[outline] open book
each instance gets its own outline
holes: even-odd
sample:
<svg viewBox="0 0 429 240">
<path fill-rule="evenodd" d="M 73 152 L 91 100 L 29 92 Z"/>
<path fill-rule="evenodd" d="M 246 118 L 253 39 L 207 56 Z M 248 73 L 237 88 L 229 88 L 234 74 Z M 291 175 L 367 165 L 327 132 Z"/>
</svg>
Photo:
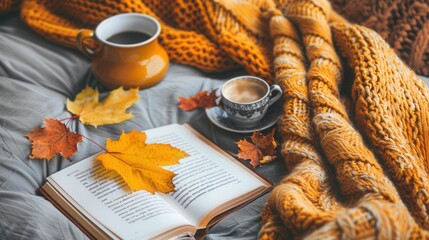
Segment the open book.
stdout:
<svg viewBox="0 0 429 240">
<path fill-rule="evenodd" d="M 183 235 L 187 233 L 194 234 L 199 230 L 207 229 L 227 214 L 262 195 L 271 189 L 272 184 L 219 148 L 188 125 L 175 124 L 145 131 L 147 136 L 147 143 L 168 143 L 187 152 L 190 156 L 180 160 L 180 164 L 164 167 L 177 174 L 173 180 L 177 190 L 169 194 L 157 193 L 153 195 L 145 191 L 132 192 L 116 172 L 104 169 L 100 162 L 96 160 L 94 156 L 79 162 L 48 177 L 47 182 L 41 188 L 42 193 L 90 237 L 100 239 L 153 239 L 160 238 L 164 239 Z"/>
</svg>

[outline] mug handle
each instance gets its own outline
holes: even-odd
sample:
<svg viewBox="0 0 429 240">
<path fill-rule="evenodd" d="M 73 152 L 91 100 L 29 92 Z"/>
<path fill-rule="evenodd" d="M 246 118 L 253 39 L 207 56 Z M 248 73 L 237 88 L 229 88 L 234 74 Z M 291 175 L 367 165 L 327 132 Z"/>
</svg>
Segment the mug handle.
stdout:
<svg viewBox="0 0 429 240">
<path fill-rule="evenodd" d="M 93 59 L 98 51 L 98 48 L 96 47 L 91 47 L 86 41 L 87 39 L 91 39 L 94 40 L 93 36 L 94 34 L 95 33 L 91 30 L 87 29 L 81 29 L 78 33 L 76 39 L 76 45 L 79 51 L 80 51 L 88 57 L 92 59 Z"/>
<path fill-rule="evenodd" d="M 268 105 L 269 106 L 270 106 L 278 100 L 282 96 L 283 92 L 280 86 L 276 84 L 274 84 L 270 86 L 270 98 L 273 93 L 273 92 L 277 91 L 278 93 L 273 97 L 269 100 Z"/>
</svg>

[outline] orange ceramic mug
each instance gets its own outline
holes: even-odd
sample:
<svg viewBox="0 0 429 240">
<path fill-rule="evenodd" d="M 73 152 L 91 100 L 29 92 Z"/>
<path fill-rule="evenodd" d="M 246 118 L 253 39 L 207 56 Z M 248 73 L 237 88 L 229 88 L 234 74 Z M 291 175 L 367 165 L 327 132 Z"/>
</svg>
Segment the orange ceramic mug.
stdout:
<svg viewBox="0 0 429 240">
<path fill-rule="evenodd" d="M 147 15 L 136 13 L 123 13 L 107 18 L 98 25 L 94 31 L 87 29 L 82 29 L 77 36 L 77 46 L 79 50 L 92 59 L 92 70 L 97 79 L 105 86 L 111 89 L 121 86 L 125 88 L 137 87 L 142 88 L 146 88 L 154 85 L 161 81 L 168 68 L 169 60 L 167 53 L 159 44 L 157 39 L 161 30 L 161 26 L 157 20 Z M 88 38 L 96 41 L 91 43 Z"/>
</svg>

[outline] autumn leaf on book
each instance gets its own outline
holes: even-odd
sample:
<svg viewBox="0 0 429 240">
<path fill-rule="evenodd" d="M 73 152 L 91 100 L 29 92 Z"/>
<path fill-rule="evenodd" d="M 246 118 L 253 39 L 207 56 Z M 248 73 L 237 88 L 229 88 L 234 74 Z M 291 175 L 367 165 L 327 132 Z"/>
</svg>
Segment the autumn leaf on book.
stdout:
<svg viewBox="0 0 429 240">
<path fill-rule="evenodd" d="M 179 97 L 179 108 L 180 108 L 185 111 L 190 111 L 194 110 L 199 107 L 204 108 L 210 108 L 218 105 L 216 101 L 218 97 L 216 95 L 217 88 L 209 93 L 208 91 L 201 91 L 192 97 L 187 98 L 181 97 Z"/>
<path fill-rule="evenodd" d="M 102 125 L 118 123 L 129 119 L 133 117 L 133 115 L 125 110 L 130 107 L 139 99 L 138 88 L 134 88 L 127 91 L 120 87 L 110 92 L 106 99 L 99 103 L 99 91 L 88 86 L 77 95 L 73 101 L 67 98 L 66 106 L 69 111 L 77 116 L 83 124 L 91 125 L 95 127 Z"/>
<path fill-rule="evenodd" d="M 174 191 L 175 187 L 172 180 L 176 174 L 160 167 L 179 163 L 179 160 L 190 155 L 185 152 L 168 144 L 146 144 L 146 133 L 133 130 L 128 133 L 123 133 L 117 141 L 109 139 L 106 140 L 106 148 L 107 152 L 101 154 L 96 157 L 97 160 L 101 161 L 103 166 L 107 169 L 116 171 L 128 185 L 132 191 L 142 190 L 146 190 L 151 193 L 160 192 L 166 193 Z"/>
<path fill-rule="evenodd" d="M 276 152 L 275 150 L 277 146 L 277 142 L 274 138 L 275 129 L 273 129 L 270 134 L 264 135 L 259 131 L 255 131 L 251 137 L 252 143 L 247 141 L 246 139 L 240 140 L 236 143 L 240 149 L 236 157 L 246 160 L 250 160 L 250 164 L 255 168 L 261 164 L 267 163 L 273 161 L 276 157 Z"/>
<path fill-rule="evenodd" d="M 26 135 L 32 144 L 32 151 L 30 157 L 32 159 L 36 158 L 49 160 L 54 157 L 58 153 L 65 158 L 71 157 L 77 150 L 77 144 L 82 141 L 82 136 L 78 133 L 70 132 L 68 128 L 64 124 L 59 121 L 55 119 L 45 118 L 45 128 L 37 128 L 32 131 Z"/>
</svg>

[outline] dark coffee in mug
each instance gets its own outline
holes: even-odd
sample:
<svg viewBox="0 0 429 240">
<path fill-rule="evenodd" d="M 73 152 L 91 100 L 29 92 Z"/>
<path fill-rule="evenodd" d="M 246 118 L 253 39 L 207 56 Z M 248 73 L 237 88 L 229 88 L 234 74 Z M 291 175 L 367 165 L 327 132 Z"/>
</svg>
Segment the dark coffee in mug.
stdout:
<svg viewBox="0 0 429 240">
<path fill-rule="evenodd" d="M 231 82 L 227 84 L 223 88 L 223 96 L 229 100 L 233 102 L 240 103 L 248 103 L 256 101 L 264 97 L 267 93 L 269 91 L 267 87 L 263 82 L 259 81 L 249 78 L 243 78 Z"/>
<path fill-rule="evenodd" d="M 108 41 L 117 44 L 134 44 L 138 43 L 143 42 L 151 38 L 151 36 L 147 34 L 142 32 L 132 31 L 125 31 L 113 35 L 106 39 Z"/>
<path fill-rule="evenodd" d="M 150 87 L 160 82 L 163 78 L 167 71 L 169 63 L 169 58 L 164 48 L 158 44 L 158 40 L 161 29 L 160 23 L 154 18 L 145 14 L 135 13 L 121 13 L 107 18 L 97 25 L 94 31 L 89 29 L 81 29 L 76 36 L 76 45 L 81 52 L 92 59 L 91 66 L 91 71 L 98 80 L 109 89 L 115 89 L 121 86 L 125 89 L 138 87 L 142 89 Z M 90 44 L 95 42 L 98 44 Z"/>
</svg>

